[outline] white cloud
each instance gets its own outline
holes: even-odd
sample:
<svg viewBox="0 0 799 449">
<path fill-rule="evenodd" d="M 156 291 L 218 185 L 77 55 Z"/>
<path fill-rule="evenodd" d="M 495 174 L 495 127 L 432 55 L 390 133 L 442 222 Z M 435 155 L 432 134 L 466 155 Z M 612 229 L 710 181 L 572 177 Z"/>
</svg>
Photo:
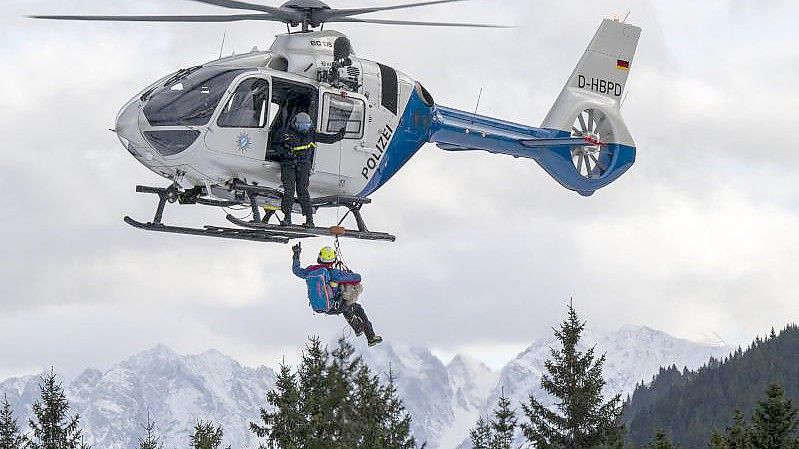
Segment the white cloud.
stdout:
<svg viewBox="0 0 799 449">
<path fill-rule="evenodd" d="M 519 29 L 491 31 L 345 26 L 360 55 L 389 63 L 421 79 L 440 103 L 472 110 L 479 88 L 485 88 L 479 112 L 531 124 L 540 123 L 602 16 L 632 12 L 631 19 L 645 28 L 623 112 L 640 147 L 638 164 L 619 181 L 588 200 L 563 190 L 532 162 L 480 153 L 452 154 L 427 145 L 391 183 L 376 194 L 366 214 L 373 228 L 397 233 L 397 244 L 345 242 L 347 260 L 366 276 L 365 308 L 387 338 L 427 344 L 443 355 L 463 350 L 482 356 L 493 348 L 503 355 L 549 332 L 570 295 L 595 327 L 614 327 L 632 321 L 683 335 L 710 328 L 735 344 L 798 316 L 790 282 L 799 274 L 792 257 L 799 249 L 794 231 L 799 223 L 790 118 L 799 99 L 792 85 L 799 65 L 795 29 L 787 21 L 798 12 L 793 2 L 773 2 L 753 8 L 746 2 L 717 3 L 625 1 L 545 3 L 475 2 L 393 14 L 397 18 L 520 23 Z M 42 0 L 12 5 L 0 22 L 9 37 L 0 46 L 5 63 L 0 75 L 0 194 L 5 207 L 0 219 L 4 247 L 0 279 L 0 344 L 15 349 L 3 357 L 8 374 L 54 363 L 69 370 L 108 363 L 159 341 L 186 353 L 216 347 L 250 364 L 268 363 L 295 352 L 309 333 L 330 336 L 342 330 L 343 319 L 315 317 L 306 309 L 302 283 L 289 273 L 288 247 L 147 234 L 122 224 L 124 214 L 148 218 L 155 199 L 133 193 L 135 184 L 164 183 L 134 161 L 107 130 L 120 106 L 144 85 L 170 71 L 216 56 L 223 31 L 227 30 L 226 52 L 267 46 L 280 26 L 248 23 L 225 26 L 42 23 L 21 19 L 22 14 L 58 12 L 114 13 L 221 12 L 187 2 L 74 2 L 67 4 Z M 209 209 L 173 210 L 167 216 L 179 223 L 219 222 L 222 218 Z"/>
</svg>

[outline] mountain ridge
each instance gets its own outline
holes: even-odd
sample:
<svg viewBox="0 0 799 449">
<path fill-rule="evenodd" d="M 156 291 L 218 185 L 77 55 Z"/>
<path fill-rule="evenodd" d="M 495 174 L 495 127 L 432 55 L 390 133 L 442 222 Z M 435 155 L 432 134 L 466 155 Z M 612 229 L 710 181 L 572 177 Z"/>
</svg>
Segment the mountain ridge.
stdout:
<svg viewBox="0 0 799 449">
<path fill-rule="evenodd" d="M 254 437 L 249 431 L 248 422 L 257 419 L 260 407 L 265 406 L 265 394 L 274 386 L 275 372 L 267 366 L 247 367 L 213 348 L 198 354 L 182 355 L 161 344 L 133 355 L 103 371 L 93 368 L 86 368 L 73 379 L 64 382 L 66 392 L 87 431 L 87 442 L 106 449 L 127 449 L 133 447 L 149 412 L 154 419 L 167 447 L 185 447 L 196 419 L 211 419 L 225 427 L 225 445 L 243 449 L 258 446 Z M 540 339 L 530 345 L 500 371 L 492 370 L 479 360 L 459 353 L 446 365 L 426 347 L 387 342 L 376 348 L 369 348 L 361 341 L 355 342 L 356 350 L 375 372 L 385 376 L 390 370 L 397 376 L 397 387 L 413 420 L 412 431 L 420 442 L 427 442 L 430 449 L 455 447 L 462 442 L 478 417 L 490 411 L 503 387 L 517 400 L 529 393 L 540 395 L 537 388 L 544 361 L 548 356 L 551 340 Z M 618 352 L 632 340 L 647 340 L 657 345 L 656 357 L 647 359 L 682 363 L 674 358 L 699 359 L 719 348 L 690 343 L 647 328 L 627 326 L 598 338 L 614 335 L 613 351 Z M 21 423 L 30 415 L 30 405 L 38 396 L 38 375 L 8 379 L 0 384 L 0 392 L 8 392 Z M 616 387 L 626 389 L 642 373 L 622 364 L 613 368 L 622 372 Z M 654 369 L 636 382 L 650 379 L 658 370 Z M 684 348 L 688 352 L 668 351 L 670 347 Z"/>
</svg>

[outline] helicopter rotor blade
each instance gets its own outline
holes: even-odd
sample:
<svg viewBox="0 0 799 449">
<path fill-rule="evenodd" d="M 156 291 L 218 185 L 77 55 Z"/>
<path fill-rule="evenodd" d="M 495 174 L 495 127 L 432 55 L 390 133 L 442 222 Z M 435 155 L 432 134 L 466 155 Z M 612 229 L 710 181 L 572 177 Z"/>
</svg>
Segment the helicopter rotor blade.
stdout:
<svg viewBox="0 0 799 449">
<path fill-rule="evenodd" d="M 285 20 L 292 20 L 290 21 L 302 20 L 302 15 L 296 12 L 286 8 L 280 8 L 256 4 L 244 2 L 236 0 L 190 0 L 192 1 L 210 5 L 218 6 L 231 9 L 237 9 L 253 11 L 259 11 L 264 12 Z"/>
<path fill-rule="evenodd" d="M 513 28 L 513 27 L 502 25 L 486 24 L 464 23 L 432 22 L 408 21 L 376 19 L 365 19 L 349 17 L 333 17 L 325 22 L 338 22 L 361 23 L 368 23 L 392 25 L 428 26 L 443 27 L 456 27 L 479 28 Z"/>
<path fill-rule="evenodd" d="M 430 1 L 381 7 L 344 9 L 337 9 L 322 11 L 318 13 L 324 20 L 335 17 L 344 17 L 383 11 L 411 8 L 446 3 L 460 2 L 469 0 L 433 0 L 435 1 Z"/>
<path fill-rule="evenodd" d="M 56 20 L 89 21 L 141 22 L 229 22 L 250 20 L 283 22 L 284 19 L 267 14 L 241 14 L 239 15 L 187 15 L 181 16 L 177 15 L 173 16 L 91 16 L 69 15 L 42 15 L 29 16 L 27 17 L 37 19 Z"/>
</svg>

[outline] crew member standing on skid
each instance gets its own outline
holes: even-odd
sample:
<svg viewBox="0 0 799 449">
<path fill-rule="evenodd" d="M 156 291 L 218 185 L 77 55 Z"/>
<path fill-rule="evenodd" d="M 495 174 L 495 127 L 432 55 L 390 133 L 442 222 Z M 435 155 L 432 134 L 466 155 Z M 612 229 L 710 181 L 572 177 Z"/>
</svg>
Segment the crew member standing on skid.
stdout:
<svg viewBox="0 0 799 449">
<path fill-rule="evenodd" d="M 284 134 L 278 137 L 275 141 L 280 143 L 282 148 L 280 152 L 281 180 L 284 191 L 281 207 L 285 217 L 281 223 L 282 227 L 292 225 L 291 215 L 294 199 L 295 190 L 302 209 L 302 213 L 306 218 L 305 227 L 315 227 L 313 219 L 314 212 L 311 201 L 309 190 L 310 176 L 314 154 L 318 142 L 329 144 L 341 141 L 346 133 L 346 128 L 342 128 L 337 134 L 322 134 L 313 129 L 313 125 L 310 115 L 304 112 L 300 112 L 291 119 L 289 128 L 285 130 Z"/>
</svg>

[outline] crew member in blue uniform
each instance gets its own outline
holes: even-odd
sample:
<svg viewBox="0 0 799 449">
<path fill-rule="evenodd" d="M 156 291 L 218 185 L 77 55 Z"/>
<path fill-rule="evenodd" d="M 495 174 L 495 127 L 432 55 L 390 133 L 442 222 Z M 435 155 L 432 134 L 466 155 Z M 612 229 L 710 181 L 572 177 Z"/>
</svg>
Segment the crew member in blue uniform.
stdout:
<svg viewBox="0 0 799 449">
<path fill-rule="evenodd" d="M 304 227 L 314 227 L 313 215 L 314 213 L 308 188 L 314 153 L 317 146 L 317 142 L 329 144 L 341 141 L 347 132 L 344 127 L 336 134 L 325 134 L 317 132 L 313 127 L 313 123 L 309 114 L 304 112 L 300 112 L 290 119 L 290 127 L 284 129 L 282 136 L 278 136 L 274 141 L 280 145 L 281 180 L 284 191 L 281 208 L 286 218 L 280 224 L 287 227 L 293 223 L 291 216 L 295 190 L 306 220 Z"/>
</svg>

